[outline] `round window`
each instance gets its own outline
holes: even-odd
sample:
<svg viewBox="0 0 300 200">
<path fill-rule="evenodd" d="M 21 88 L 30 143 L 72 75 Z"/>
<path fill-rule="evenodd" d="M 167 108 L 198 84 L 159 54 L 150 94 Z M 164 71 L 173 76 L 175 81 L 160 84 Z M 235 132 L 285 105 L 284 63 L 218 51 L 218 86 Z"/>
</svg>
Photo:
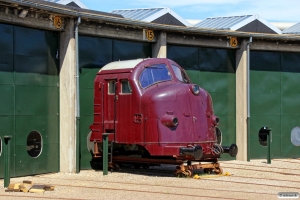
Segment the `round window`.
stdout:
<svg viewBox="0 0 300 200">
<path fill-rule="evenodd" d="M 2 153 L 2 140 L 0 136 L 0 157 Z"/>
<path fill-rule="evenodd" d="M 42 138 L 41 134 L 37 131 L 31 131 L 28 136 L 27 139 L 27 152 L 29 155 L 30 156 L 35 158 L 39 156 L 41 154 L 42 150 Z"/>
<path fill-rule="evenodd" d="M 300 127 L 296 127 L 292 129 L 291 134 L 291 141 L 294 146 L 300 146 Z"/>
</svg>

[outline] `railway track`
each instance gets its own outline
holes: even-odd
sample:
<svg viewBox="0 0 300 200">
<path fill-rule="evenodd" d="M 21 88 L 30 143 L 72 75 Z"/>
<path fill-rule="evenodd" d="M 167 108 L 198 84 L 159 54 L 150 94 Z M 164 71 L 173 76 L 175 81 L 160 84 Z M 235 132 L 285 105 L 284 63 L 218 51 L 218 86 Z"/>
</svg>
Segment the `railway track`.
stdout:
<svg viewBox="0 0 300 200">
<path fill-rule="evenodd" d="M 6 197 L 6 199 L 10 197 L 15 197 L 15 199 L 19 199 L 23 198 L 30 199 L 57 199 L 55 200 L 59 199 L 57 197 L 53 197 L 37 196 L 22 195 L 6 194 L 0 194 L 0 197 Z M 83 200 L 85 199 L 77 198 L 69 198 L 59 197 L 60 200 Z"/>
<path fill-rule="evenodd" d="M 256 168 L 262 168 L 262 166 L 247 165 L 246 164 L 244 165 L 242 164 L 242 166 L 246 166 L 247 168 L 243 168 L 241 167 L 227 166 L 230 165 L 241 165 L 241 164 L 226 163 L 225 167 L 235 169 L 246 170 L 251 171 L 264 172 L 280 174 L 287 175 L 293 175 L 298 176 L 300 175 L 300 171 L 299 173 L 290 173 L 286 172 L 274 171 L 258 169 L 253 169 L 254 166 Z M 283 168 L 277 167 L 275 168 L 281 170 L 285 170 L 289 171 L 291 170 L 295 171 L 299 171 L 299 169 L 293 168 Z M 248 166 L 252 167 L 253 168 L 249 168 L 247 167 L 250 167 Z M 223 167 L 225 166 L 223 165 L 222 165 Z M 266 168 L 265 165 L 264 167 Z"/>
<path fill-rule="evenodd" d="M 258 177 L 254 173 L 258 171 L 265 173 L 282 173 L 275 170 L 283 170 L 289 168 L 279 167 L 275 167 L 269 168 L 273 171 L 268 170 L 258 169 L 261 166 L 236 163 L 222 163 L 220 164 L 230 172 L 231 169 L 243 170 L 241 172 L 249 171 L 249 175 L 233 175 L 230 177 L 221 177 L 217 175 L 215 177 L 200 176 L 200 180 L 188 178 L 178 178 L 174 177 L 175 166 L 170 166 L 166 165 L 161 167 L 152 167 L 145 169 L 122 168 L 121 171 L 115 172 L 106 176 L 102 176 L 102 171 L 99 171 L 100 177 L 95 171 L 91 171 L 93 175 L 87 178 L 79 177 L 75 178 L 74 176 L 67 178 L 58 176 L 44 175 L 33 176 L 39 180 L 47 180 L 50 184 L 54 185 L 61 190 L 72 191 L 86 190 L 89 193 L 99 193 L 97 194 L 110 193 L 137 194 L 141 196 L 154 195 L 163 196 L 167 196 L 171 199 L 183 199 L 187 198 L 194 199 L 226 199 L 230 200 L 239 199 L 260 199 L 261 196 L 265 199 L 277 199 L 278 192 L 291 191 L 300 191 L 299 184 L 300 180 L 287 180 L 272 175 L 266 178 Z M 64 195 L 54 197 L 45 195 L 41 196 L 16 194 L 12 193 L 8 194 L 0 194 L 0 199 L 4 198 L 9 200 L 14 198 L 23 199 L 50 199 L 81 200 L 80 196 L 71 196 L 68 198 Z M 129 182 L 121 179 L 117 181 L 112 179 L 112 177 L 127 177 L 127 175 L 137 177 L 133 180 L 131 178 Z M 148 177 L 145 179 L 156 180 L 162 180 L 159 184 L 151 182 L 141 182 L 137 180 L 144 177 Z M 286 173 L 286 175 L 293 177 L 296 173 Z M 162 181 L 165 180 L 175 184 L 169 185 Z M 252 187 L 256 189 L 248 189 Z"/>
<path fill-rule="evenodd" d="M 214 199 L 243 200 L 248 198 L 230 198 L 222 196 L 204 195 L 196 194 L 180 193 L 162 192 L 152 191 L 151 187 L 155 187 L 170 188 L 174 189 L 175 186 L 158 185 L 135 183 L 127 183 L 108 181 L 101 181 L 101 182 L 118 184 L 125 185 L 141 186 L 145 186 L 151 190 L 131 189 L 120 188 L 108 187 L 84 186 L 78 185 L 62 184 L 58 184 L 54 183 L 56 187 L 89 189 L 93 190 L 95 192 L 98 190 L 108 190 L 115 191 L 130 192 L 147 193 L 165 195 L 170 195 L 180 197 L 200 198 L 209 199 Z M 238 193 L 243 194 L 256 194 L 267 196 L 274 196 L 274 194 L 265 192 L 264 193 L 260 192 L 252 192 L 239 190 L 225 189 L 220 189 L 219 187 L 218 191 L 223 192 L 230 192 L 233 196 Z M 194 190 L 199 191 L 201 190 L 201 193 L 208 191 L 214 192 L 216 189 L 211 188 L 211 189 L 206 188 L 192 187 L 188 187 L 180 186 L 182 187 L 175 187 L 176 191 Z M 4 195 L 0 194 L 0 196 L 7 197 L 15 197 L 19 199 L 22 198 L 53 199 L 57 199 L 57 197 L 48 197 L 44 196 L 42 197 L 34 196 L 18 195 L 14 195 L 17 193 L 12 193 L 9 195 Z M 68 200 L 82 200 L 79 198 L 63 198 L 59 197 L 59 199 Z M 68 179 L 68 181 L 73 181 L 83 182 L 79 179 Z M 97 183 L 97 181 L 90 180 L 89 182 Z"/>
<path fill-rule="evenodd" d="M 110 183 L 128 185 L 138 186 L 157 187 L 170 188 L 174 188 L 174 186 L 158 185 L 139 183 L 127 183 L 112 181 L 100 181 L 103 183 Z M 221 188 L 217 189 L 220 191 L 231 192 L 236 192 L 254 194 L 271 195 L 275 195 L 273 193 L 261 192 L 250 192 L 241 190 L 223 189 L 219 189 Z M 191 187 L 179 186 L 181 187 L 176 187 L 176 189 L 181 190 L 187 189 L 192 190 L 200 190 L 198 189 L 210 191 L 215 191 L 215 189 L 209 189 L 205 188 L 205 189 L 197 187 Z M 216 180 L 216 179 L 207 178 L 203 177 L 202 180 L 209 181 L 220 181 L 220 179 Z M 249 184 L 254 184 L 252 183 L 248 183 L 236 181 L 230 181 L 226 180 L 226 182 L 234 183 Z M 57 186 L 76 187 L 81 187 L 83 186 L 68 185 L 54 184 Z M 259 184 L 257 184 L 253 183 L 256 185 L 262 185 L 267 186 L 280 187 L 279 185 Z M 102 188 L 96 187 L 83 187 L 86 188 L 105 189 L 114 189 L 112 188 L 108 188 L 100 187 Z M 236 177 L 245 178 L 249 178 L 256 179 L 253 177 L 239 176 L 234 176 Z M 67 180 L 74 181 L 81 181 L 83 180 L 77 179 L 69 179 Z M 88 182 L 92 182 L 94 183 L 98 181 L 95 181 L 91 180 Z M 300 187 L 296 187 L 296 189 L 300 189 Z M 273 179 L 271 180 L 275 180 L 277 179 Z M 218 178 L 218 176 L 215 177 Z"/>
<path fill-rule="evenodd" d="M 300 164 L 300 159 L 293 159 L 289 160 L 279 159 L 271 159 L 275 161 L 286 162 L 291 163 Z"/>
<path fill-rule="evenodd" d="M 250 164 L 233 163 L 222 163 L 222 166 L 231 165 L 245 166 L 250 167 L 268 167 L 269 165 L 270 164 L 260 165 L 260 166 L 252 164 L 248 163 Z M 279 169 L 294 170 L 298 170 L 298 168 L 282 167 L 276 167 L 274 168 Z M 292 163 L 296 163 L 300 165 L 300 161 L 298 162 L 294 162 Z"/>
</svg>

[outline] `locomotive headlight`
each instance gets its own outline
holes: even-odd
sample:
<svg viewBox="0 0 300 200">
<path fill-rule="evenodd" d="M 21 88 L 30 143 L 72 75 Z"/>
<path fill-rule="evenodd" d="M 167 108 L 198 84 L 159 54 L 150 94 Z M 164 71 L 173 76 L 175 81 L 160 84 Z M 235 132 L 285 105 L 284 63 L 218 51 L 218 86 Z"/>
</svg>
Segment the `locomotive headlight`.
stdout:
<svg viewBox="0 0 300 200">
<path fill-rule="evenodd" d="M 195 95 L 199 95 L 200 91 L 200 89 L 198 85 L 193 85 L 191 88 L 192 93 Z"/>
</svg>

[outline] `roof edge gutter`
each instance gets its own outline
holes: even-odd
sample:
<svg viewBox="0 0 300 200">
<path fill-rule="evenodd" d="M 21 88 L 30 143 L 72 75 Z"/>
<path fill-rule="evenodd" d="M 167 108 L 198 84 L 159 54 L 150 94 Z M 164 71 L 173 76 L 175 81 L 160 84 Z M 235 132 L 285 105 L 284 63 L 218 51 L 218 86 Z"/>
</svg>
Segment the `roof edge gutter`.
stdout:
<svg viewBox="0 0 300 200">
<path fill-rule="evenodd" d="M 289 40 L 300 41 L 300 36 L 290 35 L 291 34 L 284 35 L 256 33 L 252 33 L 232 31 L 213 29 L 204 29 L 193 27 L 187 27 L 167 25 L 145 22 L 143 21 L 133 20 L 126 18 L 121 18 L 110 16 L 106 16 L 106 15 L 88 12 L 89 10 L 77 8 L 69 8 L 68 6 L 60 5 L 52 5 L 40 2 L 28 0 L 0 0 L 3 2 L 14 3 L 25 6 L 32 7 L 62 14 L 69 15 L 76 17 L 86 18 L 121 24 L 135 26 L 139 26 L 148 28 L 157 29 L 164 31 L 168 31 L 181 32 L 207 34 L 232 36 L 250 38 L 248 37 L 259 38 L 270 39 L 285 40 Z"/>
</svg>

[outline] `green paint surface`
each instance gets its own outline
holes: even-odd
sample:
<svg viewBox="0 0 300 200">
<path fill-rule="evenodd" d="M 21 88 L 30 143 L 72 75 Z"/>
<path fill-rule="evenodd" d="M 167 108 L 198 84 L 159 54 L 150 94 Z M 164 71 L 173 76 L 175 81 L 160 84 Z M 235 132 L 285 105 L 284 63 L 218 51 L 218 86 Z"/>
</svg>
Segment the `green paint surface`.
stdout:
<svg viewBox="0 0 300 200">
<path fill-rule="evenodd" d="M 300 151 L 299 147 L 295 147 L 291 142 L 291 130 L 295 127 L 300 125 L 300 101 L 297 100 L 300 98 L 300 90 L 298 84 L 300 77 L 300 54 L 298 53 L 255 51 L 251 51 L 250 56 L 250 108 L 251 117 L 250 130 L 251 139 L 250 148 L 250 158 L 267 158 L 267 148 L 259 145 L 258 138 L 258 133 L 261 127 L 267 126 L 272 129 L 272 150 L 271 154 L 272 158 L 295 158 L 300 156 Z"/>
<path fill-rule="evenodd" d="M 219 127 L 222 133 L 222 145 L 226 146 L 236 142 L 236 129 L 235 131 L 236 123 L 236 93 L 235 60 L 235 51 L 231 50 L 210 48 L 194 47 L 172 45 L 168 45 L 167 53 L 168 52 L 167 57 L 173 60 L 185 69 L 190 78 L 193 83 L 197 84 L 204 89 L 211 95 L 213 102 L 214 113 L 220 118 L 220 123 Z M 235 159 L 227 155 L 222 155 L 222 160 Z"/>
<path fill-rule="evenodd" d="M 12 135 L 11 146 L 11 176 L 22 176 L 53 172 L 59 171 L 59 92 L 58 84 L 59 80 L 58 60 L 56 56 L 58 48 L 58 34 L 48 31 L 40 30 L 4 24 L 0 24 L 1 37 L 0 40 L 0 91 L 2 98 L 0 100 L 1 105 L 5 105 L 0 108 L 0 135 L 1 139 L 5 135 Z M 31 131 L 37 131 L 41 134 L 43 143 L 40 156 L 36 158 L 31 158 L 27 152 L 27 137 Z M 2 156 L 0 156 L 0 171 L 3 171 Z M 0 173 L 0 177 L 4 176 Z"/>
<path fill-rule="evenodd" d="M 79 45 L 80 79 L 80 110 L 81 114 L 80 119 L 80 169 L 90 169 L 91 165 L 92 155 L 87 149 L 87 136 L 90 131 L 89 126 L 93 123 L 94 105 L 94 80 L 96 76 L 98 71 L 105 65 L 113 61 L 134 59 L 151 57 L 152 52 L 151 43 L 145 43 L 129 41 L 116 40 L 105 38 L 101 38 L 85 36 L 79 36 Z"/>
</svg>

